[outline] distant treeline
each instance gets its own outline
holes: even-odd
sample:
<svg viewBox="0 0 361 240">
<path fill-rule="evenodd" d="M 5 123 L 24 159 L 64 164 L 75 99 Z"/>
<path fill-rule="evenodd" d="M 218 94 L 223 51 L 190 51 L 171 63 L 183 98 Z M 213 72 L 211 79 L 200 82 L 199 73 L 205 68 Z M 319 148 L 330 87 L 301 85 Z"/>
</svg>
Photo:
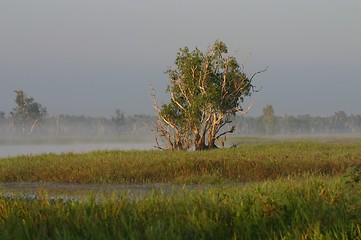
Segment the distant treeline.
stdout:
<svg viewBox="0 0 361 240">
<path fill-rule="evenodd" d="M 154 116 L 138 115 L 125 116 L 121 114 L 118 116 L 109 118 L 103 117 L 93 117 L 81 115 L 69 115 L 63 114 L 58 116 L 46 117 L 37 123 L 37 127 L 31 132 L 31 136 L 44 136 L 48 135 L 57 136 L 65 136 L 70 135 L 83 136 L 106 135 L 147 135 L 151 134 L 152 123 L 155 118 Z M 23 129 L 28 125 L 20 124 L 10 117 L 5 117 L 3 114 L 0 120 L 0 138 L 9 137 L 14 137 L 29 136 L 28 131 Z"/>
<path fill-rule="evenodd" d="M 305 115 L 301 115 L 293 116 L 289 115 L 281 116 L 270 116 L 264 115 L 257 117 L 250 117 L 246 116 L 236 117 L 235 121 L 236 129 L 235 133 L 242 134 L 248 134 L 252 135 L 259 134 L 264 134 L 268 135 L 277 134 L 350 134 L 361 134 L 361 115 L 353 115 L 355 114 L 348 115 L 343 111 L 339 111 L 330 116 L 325 117 Z"/>
<path fill-rule="evenodd" d="M 274 114 L 272 105 L 268 105 L 263 109 L 263 113 L 260 117 L 244 116 L 233 116 L 231 125 L 236 127 L 234 133 L 238 135 L 249 135 L 298 134 L 361 134 L 361 115 L 348 115 L 343 111 L 339 111 L 330 116 L 325 117 L 305 115 L 289 116 L 290 115 L 278 116 Z M 76 135 L 82 136 L 107 135 L 148 135 L 153 134 L 152 130 L 158 117 L 142 114 L 125 116 L 121 111 L 117 110 L 115 115 L 109 118 L 103 117 L 96 117 L 69 115 L 47 116 L 37 123 L 36 127 L 31 133 L 32 136 L 53 136 Z M 25 136 L 30 131 L 24 131 L 25 124 L 20 124 L 10 116 L 6 116 L 3 112 L 0 112 L 0 138 Z"/>
</svg>

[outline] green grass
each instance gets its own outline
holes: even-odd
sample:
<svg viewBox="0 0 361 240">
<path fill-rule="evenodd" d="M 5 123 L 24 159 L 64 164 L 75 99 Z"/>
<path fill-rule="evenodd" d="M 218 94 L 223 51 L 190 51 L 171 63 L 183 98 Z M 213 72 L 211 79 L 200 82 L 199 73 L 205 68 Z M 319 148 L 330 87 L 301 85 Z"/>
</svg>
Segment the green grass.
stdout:
<svg viewBox="0 0 361 240">
<path fill-rule="evenodd" d="M 165 195 L 155 192 L 149 196 L 138 201 L 128 200 L 126 196 L 114 196 L 101 199 L 90 198 L 80 201 L 48 201 L 46 194 L 41 194 L 38 200 L 29 201 L 22 198 L 12 198 L 0 197 L 0 239 L 361 239 L 361 189 L 360 182 L 355 180 L 360 177 L 360 173 L 351 172 L 348 176 L 329 178 L 312 177 L 308 180 L 302 179 L 290 179 L 286 181 L 277 180 L 251 184 L 241 187 L 211 189 L 200 192 L 177 192 L 170 195 Z"/>
<path fill-rule="evenodd" d="M 125 191 L 119 195 L 96 195 L 83 197 L 76 201 L 50 200 L 46 192 L 40 192 L 35 200 L 26 199 L 20 192 L 9 195 L 4 190 L 0 196 L 0 239 L 361 239 L 361 142 L 327 141 L 323 142 L 306 140 L 300 141 L 286 141 L 281 140 L 257 143 L 249 139 L 236 148 L 197 152 L 129 151 L 99 151 L 81 154 L 48 154 L 0 159 L 0 182 L 48 182 L 71 183 L 153 183 L 185 184 L 194 183 L 209 186 L 205 188 L 186 188 L 181 192 L 178 186 L 173 192 L 162 193 L 157 190 L 138 199 L 126 195 Z"/>
<path fill-rule="evenodd" d="M 338 176 L 344 173 L 349 166 L 361 165 L 361 143 L 355 143 L 341 144 L 301 141 L 295 142 L 243 145 L 237 148 L 197 152 L 133 151 L 99 151 L 80 154 L 47 154 L 31 156 L 23 156 L 0 159 L 0 182 L 51 182 L 74 183 L 195 183 L 216 183 L 261 181 L 305 175 Z"/>
</svg>

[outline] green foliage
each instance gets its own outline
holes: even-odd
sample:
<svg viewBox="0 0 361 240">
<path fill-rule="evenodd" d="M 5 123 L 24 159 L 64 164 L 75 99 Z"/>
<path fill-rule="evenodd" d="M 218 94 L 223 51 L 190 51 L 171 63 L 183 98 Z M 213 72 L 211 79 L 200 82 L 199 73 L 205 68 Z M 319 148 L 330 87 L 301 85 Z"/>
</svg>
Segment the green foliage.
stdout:
<svg viewBox="0 0 361 240">
<path fill-rule="evenodd" d="M 250 96 L 254 89 L 252 82 L 254 75 L 250 78 L 243 72 L 235 57 L 227 55 L 228 50 L 225 44 L 220 41 L 216 41 L 212 47 L 211 46 L 205 54 L 197 48 L 191 51 L 186 47 L 179 50 L 175 62 L 176 68 L 166 71 L 170 78 L 170 82 L 167 88 L 167 92 L 171 95 L 171 101 L 167 104 L 163 104 L 160 108 L 156 106 L 159 113 L 158 131 L 166 140 L 167 148 L 172 150 L 179 149 L 187 149 L 194 145 L 196 150 L 211 149 L 216 148 L 215 140 L 229 132 L 233 132 L 233 127 L 227 132 L 220 132 L 224 125 L 231 123 L 230 117 L 243 110 L 241 105 L 245 97 Z"/>
</svg>

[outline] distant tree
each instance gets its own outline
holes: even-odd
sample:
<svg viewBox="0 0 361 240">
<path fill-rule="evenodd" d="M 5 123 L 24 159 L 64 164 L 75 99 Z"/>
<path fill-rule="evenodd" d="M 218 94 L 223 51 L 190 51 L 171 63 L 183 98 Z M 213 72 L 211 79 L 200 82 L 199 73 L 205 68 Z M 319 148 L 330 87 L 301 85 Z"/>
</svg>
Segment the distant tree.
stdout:
<svg viewBox="0 0 361 240">
<path fill-rule="evenodd" d="M 0 123 L 2 123 L 5 119 L 5 112 L 1 111 L 0 112 Z"/>
<path fill-rule="evenodd" d="M 155 118 L 155 117 L 143 114 L 133 114 L 132 116 L 128 116 L 127 121 L 127 129 L 132 131 L 128 133 L 132 134 L 130 135 L 140 135 L 138 134 L 146 135 L 150 134 L 152 129 L 151 128 L 150 126 L 156 121 Z"/>
<path fill-rule="evenodd" d="M 274 110 L 272 105 L 268 105 L 264 108 L 263 109 L 262 122 L 265 128 L 267 136 L 268 135 L 276 133 L 277 123 L 277 118 L 275 115 Z"/>
<path fill-rule="evenodd" d="M 170 103 L 159 106 L 156 101 L 154 93 L 151 95 L 154 102 L 154 106 L 158 113 L 158 121 L 156 125 L 156 129 L 158 133 L 163 139 L 167 149 L 174 150 L 186 150 L 193 146 L 196 150 L 200 150 L 217 148 L 216 144 L 216 140 L 223 136 L 234 131 L 235 127 L 230 125 L 232 121 L 231 117 L 238 113 L 246 114 L 250 108 L 244 111 L 241 105 L 244 101 L 244 98 L 250 96 L 255 90 L 252 81 L 257 74 L 266 71 L 264 70 L 256 73 L 249 77 L 244 73 L 242 68 L 234 56 L 229 56 L 227 47 L 222 41 L 217 41 L 204 53 L 197 49 L 191 51 L 186 47 L 179 50 L 175 62 L 176 68 L 165 71 L 169 76 L 170 82 L 167 89 L 171 99 Z M 225 125 L 229 125 L 228 130 L 222 130 Z"/>
<path fill-rule="evenodd" d="M 115 116 L 112 116 L 111 120 L 115 126 L 116 126 L 118 135 L 120 135 L 122 131 L 122 127 L 124 126 L 125 122 L 125 117 L 124 113 L 120 110 L 118 108 L 115 112 Z"/>
<path fill-rule="evenodd" d="M 5 112 L 1 111 L 0 112 L 0 133 L 2 133 L 3 128 L 5 124 L 6 119 L 5 114 Z"/>
<path fill-rule="evenodd" d="M 16 95 L 16 99 L 15 100 L 16 106 L 10 114 L 12 119 L 15 123 L 16 126 L 21 126 L 22 128 L 23 135 L 31 135 L 33 131 L 40 121 L 42 121 L 47 114 L 47 109 L 40 104 L 34 101 L 34 98 L 28 97 L 26 93 L 22 90 L 15 91 Z"/>
<path fill-rule="evenodd" d="M 360 131 L 360 127 L 361 127 L 359 123 L 360 116 L 358 115 L 351 114 L 349 117 L 348 126 L 350 130 L 352 133 L 356 133 Z"/>
<path fill-rule="evenodd" d="M 55 124 L 56 128 L 55 127 L 55 132 L 57 136 L 62 135 L 60 134 L 64 133 L 64 126 L 63 119 L 63 115 L 57 115 L 59 116 L 55 116 L 51 117 L 51 120 L 56 123 Z"/>
<path fill-rule="evenodd" d="M 310 121 L 311 121 L 310 123 L 311 133 L 319 133 L 323 131 L 324 126 L 324 122 L 322 117 L 316 116 L 318 117 L 311 117 Z"/>
<path fill-rule="evenodd" d="M 300 127 L 302 133 L 308 133 L 306 134 L 312 133 L 312 128 L 311 123 L 312 125 L 312 119 L 310 115 L 308 114 L 304 114 L 306 115 L 300 115 L 298 116 Z"/>
<path fill-rule="evenodd" d="M 331 117 L 332 119 L 333 131 L 336 132 L 343 133 L 347 131 L 348 122 L 348 118 L 347 114 L 343 111 L 337 111 L 339 112 L 335 112 L 333 116 Z"/>
</svg>

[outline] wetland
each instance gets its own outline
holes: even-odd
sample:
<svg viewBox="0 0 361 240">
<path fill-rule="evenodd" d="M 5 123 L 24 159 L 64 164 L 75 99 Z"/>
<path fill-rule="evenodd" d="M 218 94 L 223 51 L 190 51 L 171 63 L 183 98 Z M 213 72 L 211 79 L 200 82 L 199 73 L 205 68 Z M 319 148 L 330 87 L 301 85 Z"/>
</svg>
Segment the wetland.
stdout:
<svg viewBox="0 0 361 240">
<path fill-rule="evenodd" d="M 153 150 L 100 150 L 78 153 L 51 153 L 2 157 L 0 163 L 0 239 L 43 239 L 47 238 L 58 239 L 221 239 L 361 239 L 361 139 L 354 137 L 324 139 L 242 138 L 234 139 L 238 147 L 205 151 L 172 152 Z"/>
</svg>

